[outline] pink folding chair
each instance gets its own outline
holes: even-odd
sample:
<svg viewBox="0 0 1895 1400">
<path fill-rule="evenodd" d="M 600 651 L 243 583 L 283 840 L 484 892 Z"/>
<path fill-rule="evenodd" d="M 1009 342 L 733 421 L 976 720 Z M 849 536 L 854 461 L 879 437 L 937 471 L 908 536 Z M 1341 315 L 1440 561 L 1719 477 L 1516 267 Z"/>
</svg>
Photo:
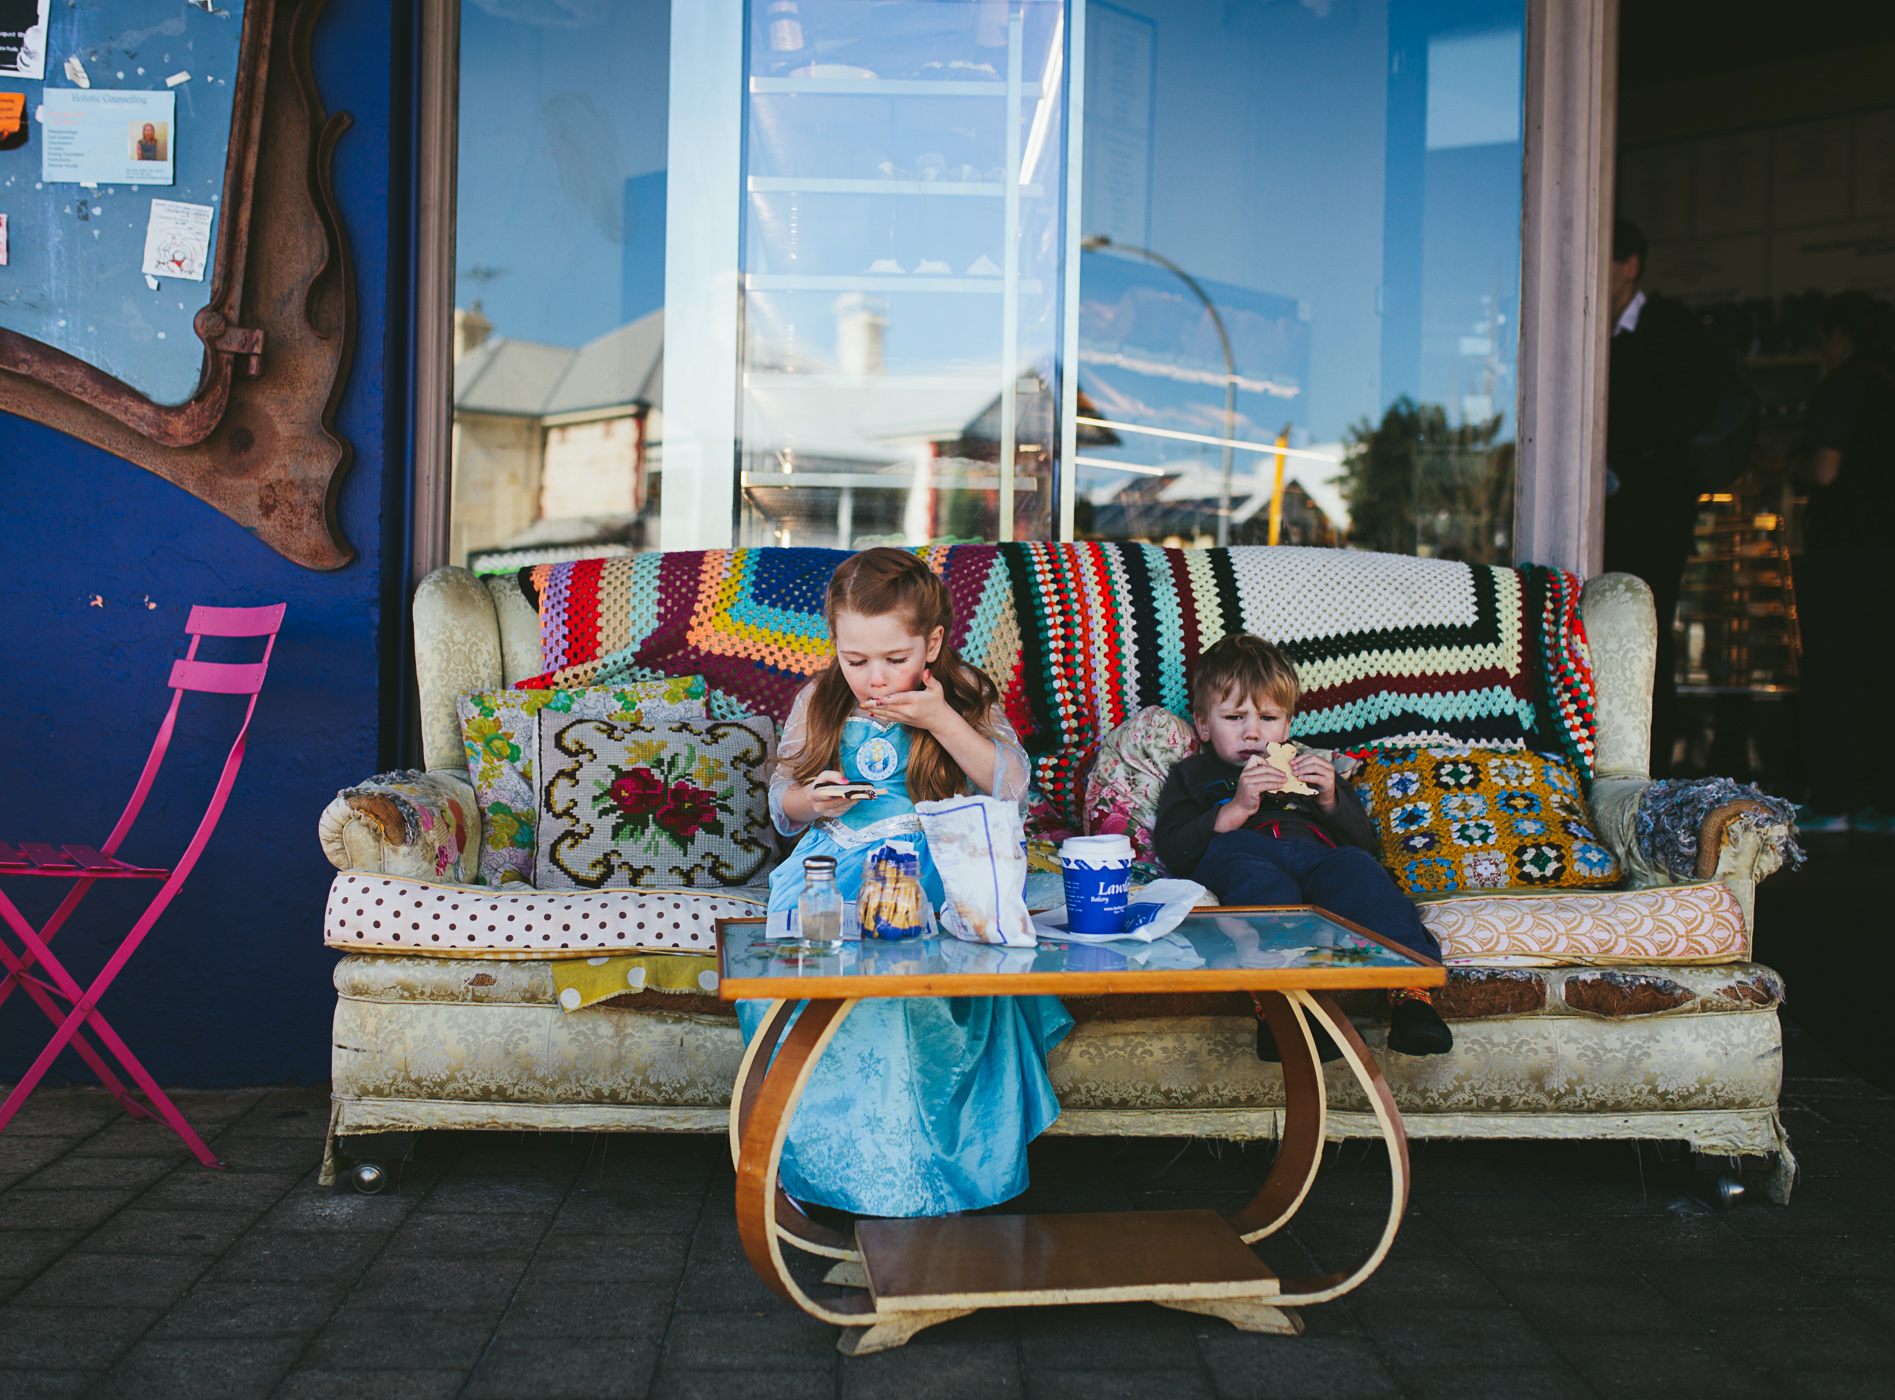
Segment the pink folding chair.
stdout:
<svg viewBox="0 0 1895 1400">
<path fill-rule="evenodd" d="M 186 658 L 174 662 L 169 681 L 174 696 L 130 801 L 101 847 L 21 841 L 17 847 L 0 841 L 0 875 L 76 880 L 74 885 L 42 928 L 35 931 L 1 890 L 0 916 L 20 939 L 18 952 L 0 936 L 0 1004 L 21 987 L 57 1028 L 52 1038 L 0 1106 L 2 1132 L 63 1049 L 70 1044 L 132 1118 L 162 1117 L 206 1167 L 223 1166 L 97 1009 L 97 1003 L 190 874 L 223 813 L 244 754 L 247 732 L 286 608 L 285 604 L 251 608 L 193 607 L 185 629 L 191 638 Z M 138 867 L 113 855 L 139 815 L 171 741 L 184 691 L 248 695 L 250 702 L 205 813 L 177 865 L 172 869 Z M 163 880 L 155 896 L 90 985 L 82 988 L 47 946 L 98 879 Z M 205 636 L 265 639 L 262 659 L 255 664 L 197 661 L 199 642 Z M 138 1101 L 84 1032 L 88 1029 L 148 1099 L 150 1110 Z"/>
</svg>

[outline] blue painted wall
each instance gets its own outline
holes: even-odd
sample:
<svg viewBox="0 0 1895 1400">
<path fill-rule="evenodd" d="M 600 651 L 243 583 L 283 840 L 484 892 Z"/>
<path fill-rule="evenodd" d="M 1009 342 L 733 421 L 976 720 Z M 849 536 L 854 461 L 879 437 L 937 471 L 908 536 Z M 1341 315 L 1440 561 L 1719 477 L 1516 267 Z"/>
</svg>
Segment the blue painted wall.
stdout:
<svg viewBox="0 0 1895 1400">
<path fill-rule="evenodd" d="M 164 683 L 191 604 L 288 603 L 288 614 L 251 732 L 247 759 L 228 809 L 197 870 L 100 1007 L 162 1084 L 254 1084 L 327 1079 L 334 957 L 319 942 L 323 903 L 332 872 L 316 841 L 316 817 L 338 788 L 372 774 L 393 751 L 384 741 L 382 678 L 398 640 L 384 633 L 385 593 L 401 568 L 399 523 L 405 435 L 400 368 L 405 358 L 405 251 L 396 251 L 391 319 L 391 244 L 402 245 L 406 190 L 391 190 L 391 152 L 405 148 L 405 92 L 406 8 L 369 0 L 331 0 L 316 34 L 315 66 L 327 107 L 356 117 L 336 152 L 335 179 L 358 278 L 357 348 L 338 422 L 355 455 L 339 499 L 343 531 L 360 556 L 344 570 L 319 574 L 289 563 L 225 517 L 155 475 L 58 433 L 0 412 L 0 536 L 8 579 L 0 589 L 0 632 L 8 659 L 5 742 L 0 743 L 0 838 L 101 842 L 129 793 L 171 695 Z M 190 836 L 242 714 L 232 697 L 187 696 L 168 768 L 122 854 L 169 865 Z M 154 887 L 98 885 L 55 949 L 83 980 L 98 967 Z M 0 1005 L 0 1081 L 16 1078 L 43 1046 L 52 1028 L 23 995 Z M 6 880 L 7 891 L 37 923 L 59 892 L 52 881 Z M 83 1065 L 68 1052 L 50 1082 L 91 1080 Z M 223 642 L 210 659 L 247 659 L 245 643 Z"/>
</svg>

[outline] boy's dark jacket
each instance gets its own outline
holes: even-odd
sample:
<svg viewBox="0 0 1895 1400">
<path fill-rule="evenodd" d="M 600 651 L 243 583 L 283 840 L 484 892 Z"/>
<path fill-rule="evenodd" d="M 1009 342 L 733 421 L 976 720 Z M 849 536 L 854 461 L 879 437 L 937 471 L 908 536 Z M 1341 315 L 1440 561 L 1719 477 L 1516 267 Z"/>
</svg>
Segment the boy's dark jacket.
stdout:
<svg viewBox="0 0 1895 1400">
<path fill-rule="evenodd" d="M 1155 852 L 1171 875 L 1189 878 L 1215 835 L 1214 826 L 1219 809 L 1234 792 L 1242 768 L 1221 759 L 1209 749 L 1183 760 L 1172 769 L 1161 792 L 1153 830 Z M 1379 857 L 1379 836 L 1353 788 L 1338 774 L 1335 811 L 1322 814 L 1312 797 L 1278 793 L 1263 794 L 1257 811 L 1245 826 L 1291 839 L 1323 840 L 1326 835 L 1330 844 L 1358 846 Z"/>
</svg>

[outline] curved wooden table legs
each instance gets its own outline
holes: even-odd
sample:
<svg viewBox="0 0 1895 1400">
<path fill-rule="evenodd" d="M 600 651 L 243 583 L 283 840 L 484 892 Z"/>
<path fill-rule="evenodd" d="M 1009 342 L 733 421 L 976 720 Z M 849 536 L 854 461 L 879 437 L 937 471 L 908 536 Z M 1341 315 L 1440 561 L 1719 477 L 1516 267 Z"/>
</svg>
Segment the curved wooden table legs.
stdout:
<svg viewBox="0 0 1895 1400">
<path fill-rule="evenodd" d="M 856 1003 L 851 1001 L 774 1002 L 743 1059 L 733 1100 L 731 1129 L 739 1229 L 747 1258 L 768 1287 L 812 1316 L 846 1329 L 838 1349 L 855 1356 L 902 1345 L 925 1327 L 984 1307 L 1137 1300 L 1221 1318 L 1244 1330 L 1300 1333 L 1301 1319 L 1285 1309 L 1327 1301 L 1357 1287 L 1387 1257 L 1410 1193 L 1404 1129 L 1389 1090 L 1358 1032 L 1328 994 L 1292 990 L 1258 993 L 1280 1049 L 1285 1086 L 1284 1130 L 1271 1173 L 1249 1206 L 1224 1220 L 1207 1211 L 1132 1212 L 1116 1215 L 974 1216 L 908 1221 L 860 1221 L 852 1239 L 811 1220 L 780 1187 L 777 1175 L 794 1110 L 825 1048 Z M 1353 1268 L 1308 1278 L 1278 1280 L 1248 1247 L 1287 1223 L 1306 1198 L 1320 1166 L 1326 1134 L 1326 1092 L 1314 1041 L 1317 1027 L 1328 1031 L 1370 1101 L 1388 1148 L 1392 1186 L 1389 1216 L 1378 1242 Z M 871 1289 L 868 1296 L 818 1301 L 798 1284 L 786 1267 L 783 1245 L 840 1261 L 824 1281 Z"/>
</svg>

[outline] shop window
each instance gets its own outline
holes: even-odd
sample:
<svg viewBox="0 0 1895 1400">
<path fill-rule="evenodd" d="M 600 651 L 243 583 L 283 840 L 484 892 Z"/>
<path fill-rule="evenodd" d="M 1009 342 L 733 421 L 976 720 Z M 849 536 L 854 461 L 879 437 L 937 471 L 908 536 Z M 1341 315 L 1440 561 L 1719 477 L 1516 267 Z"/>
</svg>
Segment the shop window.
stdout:
<svg viewBox="0 0 1895 1400">
<path fill-rule="evenodd" d="M 1097 0 L 1087 7 L 1078 384 L 1083 401 L 1074 524 L 1078 536 L 1176 544 L 1275 543 L 1334 544 L 1489 562 L 1511 559 L 1521 208 L 1524 0 L 1324 0 L 1236 5 L 1223 0 Z"/>
<path fill-rule="evenodd" d="M 657 547 L 662 480 L 664 303 L 670 0 L 463 0 L 459 15 L 459 112 L 448 562 L 494 573 L 545 560 L 607 555 Z"/>
<path fill-rule="evenodd" d="M 746 71 L 738 542 L 835 545 L 1050 538 L 1057 527 L 1057 413 L 1066 172 L 1067 6 L 1058 0 L 991 0 L 893 5 L 854 0 L 751 0 Z"/>
</svg>

